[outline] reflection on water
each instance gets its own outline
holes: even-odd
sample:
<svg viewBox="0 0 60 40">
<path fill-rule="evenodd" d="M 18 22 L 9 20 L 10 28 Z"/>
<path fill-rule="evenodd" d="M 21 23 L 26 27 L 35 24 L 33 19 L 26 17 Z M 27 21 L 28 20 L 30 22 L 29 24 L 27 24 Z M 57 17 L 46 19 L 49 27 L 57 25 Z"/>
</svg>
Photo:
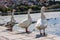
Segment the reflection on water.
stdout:
<svg viewBox="0 0 60 40">
<path fill-rule="evenodd" d="M 47 20 L 48 24 L 48 27 L 46 29 L 46 33 L 53 34 L 60 35 L 60 18 L 49 18 L 51 19 Z M 0 23 L 5 23 L 9 21 L 11 17 L 9 16 L 3 16 L 5 17 L 1 16 L 0 19 Z M 16 19 L 18 23 L 19 22 L 28 17 L 26 16 L 28 15 L 17 15 L 16 17 L 15 15 L 15 21 Z M 35 24 L 31 24 L 29 28 L 30 31 L 39 31 L 34 29 L 36 29 Z M 13 29 L 16 30 L 23 31 L 26 30 L 19 27 L 16 25 L 15 25 Z M 38 16 L 32 15 L 30 16 L 32 16 L 32 20 L 36 20 L 39 19 L 40 15 L 39 17 L 39 13 Z"/>
</svg>

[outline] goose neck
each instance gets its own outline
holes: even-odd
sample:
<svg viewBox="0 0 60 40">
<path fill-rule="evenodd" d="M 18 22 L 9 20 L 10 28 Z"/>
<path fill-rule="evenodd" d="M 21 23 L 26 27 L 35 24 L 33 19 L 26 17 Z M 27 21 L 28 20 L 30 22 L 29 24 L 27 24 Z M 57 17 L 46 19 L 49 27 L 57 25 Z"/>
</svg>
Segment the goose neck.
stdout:
<svg viewBox="0 0 60 40">
<path fill-rule="evenodd" d="M 28 12 L 28 19 L 30 20 L 31 19 L 30 12 Z"/>
<path fill-rule="evenodd" d="M 15 21 L 14 20 L 14 12 L 12 12 L 11 17 L 11 22 Z"/>
<path fill-rule="evenodd" d="M 45 17 L 45 16 L 43 12 L 41 12 L 41 19 L 43 19 L 44 21 Z"/>
</svg>

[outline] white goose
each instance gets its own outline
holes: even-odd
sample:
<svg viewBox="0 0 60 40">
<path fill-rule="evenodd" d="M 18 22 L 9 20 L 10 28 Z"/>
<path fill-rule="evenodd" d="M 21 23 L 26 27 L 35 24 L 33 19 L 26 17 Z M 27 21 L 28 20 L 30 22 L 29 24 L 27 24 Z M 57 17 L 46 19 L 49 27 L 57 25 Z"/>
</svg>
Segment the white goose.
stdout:
<svg viewBox="0 0 60 40">
<path fill-rule="evenodd" d="M 45 34 L 45 27 L 46 29 L 47 25 L 44 13 L 45 12 L 45 8 L 44 5 L 41 9 L 41 18 L 37 20 L 36 26 L 38 30 L 39 28 L 40 32 L 40 35 L 46 35 Z M 44 33 L 42 34 L 41 29 L 42 31 L 43 29 Z"/>
<path fill-rule="evenodd" d="M 12 31 L 13 29 L 13 27 L 16 21 L 14 18 L 14 14 L 15 10 L 14 8 L 11 16 L 11 20 L 5 24 L 3 25 L 8 28 L 10 28 L 6 30 Z"/>
<path fill-rule="evenodd" d="M 31 9 L 29 9 L 28 12 L 28 19 L 26 19 L 22 21 L 18 24 L 20 26 L 18 27 L 25 28 L 27 34 L 28 32 L 28 28 L 31 24 L 32 23 L 32 19 L 30 15 Z"/>
</svg>

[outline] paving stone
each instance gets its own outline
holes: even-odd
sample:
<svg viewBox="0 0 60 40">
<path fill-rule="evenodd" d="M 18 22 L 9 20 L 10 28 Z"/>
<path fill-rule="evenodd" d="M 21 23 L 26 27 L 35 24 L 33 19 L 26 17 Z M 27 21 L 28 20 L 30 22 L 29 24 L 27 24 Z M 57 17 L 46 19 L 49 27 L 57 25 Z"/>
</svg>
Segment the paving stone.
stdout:
<svg viewBox="0 0 60 40">
<path fill-rule="evenodd" d="M 60 36 L 49 34 L 47 34 L 47 36 L 40 37 L 36 38 L 36 35 L 39 33 L 37 32 L 33 32 L 29 34 L 25 33 L 24 34 L 20 33 L 17 32 L 19 31 L 13 32 L 15 31 L 12 32 L 2 31 L 2 28 L 0 28 L 1 32 L 0 30 L 0 40 L 60 40 Z M 6 29 L 5 28 L 5 30 L 6 30 Z"/>
<path fill-rule="evenodd" d="M 60 37 L 54 37 L 56 38 L 52 38 L 55 40 L 60 40 Z"/>
<path fill-rule="evenodd" d="M 9 40 L 9 39 L 2 36 L 0 36 L 0 40 Z"/>
<path fill-rule="evenodd" d="M 8 29 L 8 28 L 1 26 L 0 27 L 0 32 L 4 30 Z"/>
</svg>

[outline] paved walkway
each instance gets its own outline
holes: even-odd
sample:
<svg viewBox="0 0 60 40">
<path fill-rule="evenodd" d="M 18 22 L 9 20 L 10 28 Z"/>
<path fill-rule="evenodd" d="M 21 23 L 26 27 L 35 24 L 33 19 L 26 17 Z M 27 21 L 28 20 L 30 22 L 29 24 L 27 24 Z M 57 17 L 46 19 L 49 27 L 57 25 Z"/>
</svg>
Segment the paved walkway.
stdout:
<svg viewBox="0 0 60 40">
<path fill-rule="evenodd" d="M 0 40 L 60 40 L 60 36 L 49 34 L 47 36 L 43 37 L 35 36 L 39 34 L 40 33 L 34 32 L 33 32 L 29 34 L 24 33 L 16 31 L 11 32 L 5 31 L 7 28 L 3 27 L 0 26 Z M 40 38 L 35 38 L 38 37 Z"/>
</svg>

